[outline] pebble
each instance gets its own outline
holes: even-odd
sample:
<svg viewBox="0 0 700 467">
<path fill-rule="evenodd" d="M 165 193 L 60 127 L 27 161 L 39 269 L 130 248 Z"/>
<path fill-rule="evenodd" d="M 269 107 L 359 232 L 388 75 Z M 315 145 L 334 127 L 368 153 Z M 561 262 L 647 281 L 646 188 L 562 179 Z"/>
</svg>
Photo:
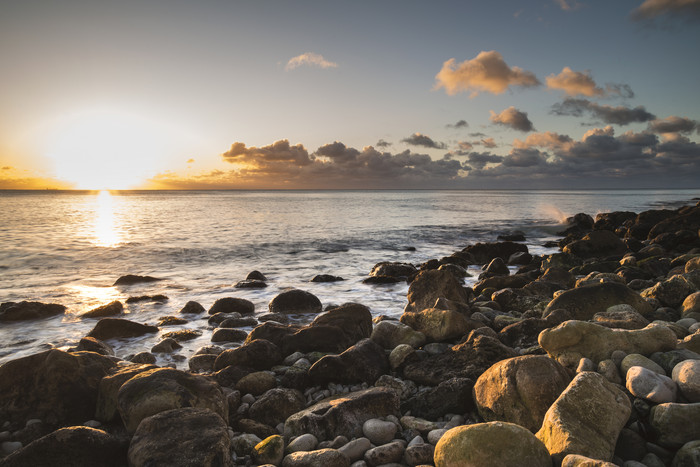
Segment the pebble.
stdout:
<svg viewBox="0 0 700 467">
<path fill-rule="evenodd" d="M 403 443 L 396 441 L 391 443 L 376 447 L 369 450 L 364 454 L 364 460 L 371 466 L 376 466 L 396 462 L 400 462 L 403 456 L 405 449 Z"/>
<path fill-rule="evenodd" d="M 634 396 L 643 398 L 659 404 L 670 402 L 676 401 L 677 384 L 671 379 L 666 376 L 658 374 L 648 369 L 638 366 L 633 366 L 627 372 L 626 383 L 626 387 Z"/>
<path fill-rule="evenodd" d="M 437 428 L 436 423 L 416 417 L 410 416 L 403 416 L 400 420 L 401 424 L 404 428 L 409 429 L 415 430 L 421 433 L 426 433 Z"/>
<path fill-rule="evenodd" d="M 677 364 L 672 371 L 672 378 L 679 388 L 684 397 L 691 403 L 700 402 L 700 360 L 686 360 Z"/>
<path fill-rule="evenodd" d="M 373 445 L 382 445 L 391 441 L 396 433 L 397 427 L 392 421 L 385 421 L 378 419 L 370 419 L 363 424 L 362 429 L 364 436 L 370 440 Z"/>
<path fill-rule="evenodd" d="M 591 371 L 595 371 L 595 365 L 593 361 L 587 358 L 581 358 L 579 362 L 578 366 L 576 370 L 576 373 Z"/>
<path fill-rule="evenodd" d="M 603 376 L 609 381 L 616 384 L 622 385 L 623 382 L 619 371 L 617 366 L 612 359 L 604 360 L 599 362 L 597 370 L 599 374 Z"/>
<path fill-rule="evenodd" d="M 286 452 L 288 453 L 300 451 L 311 451 L 315 449 L 318 444 L 318 440 L 313 434 L 307 433 L 294 438 L 292 441 L 291 440 L 287 446 Z"/>
<path fill-rule="evenodd" d="M 25 426 L 26 427 L 28 427 L 35 424 L 41 424 L 42 422 L 42 420 L 38 419 L 30 419 L 26 421 Z"/>
<path fill-rule="evenodd" d="M 412 466 L 424 464 L 431 464 L 434 457 L 434 445 L 424 443 L 407 447 L 404 453 L 404 459 L 408 464 Z"/>
<path fill-rule="evenodd" d="M 252 404 L 256 401 L 255 396 L 249 393 L 247 393 L 241 397 L 241 402 L 243 403 Z"/>
<path fill-rule="evenodd" d="M 350 467 L 367 467 L 367 463 L 363 460 L 359 460 L 353 463 L 352 463 Z"/>
<path fill-rule="evenodd" d="M 431 430 L 427 435 L 428 442 L 432 445 L 436 445 L 440 439 L 448 430 L 449 429 L 434 429 L 436 430 Z"/>
<path fill-rule="evenodd" d="M 301 352 L 297 351 L 293 353 L 284 358 L 283 363 L 286 365 L 290 366 L 297 362 L 300 359 L 305 357 L 305 355 Z"/>
<path fill-rule="evenodd" d="M 621 350 L 616 350 L 612 352 L 611 357 L 615 364 L 619 367 L 622 362 L 622 361 L 627 355 L 627 353 Z"/>
<path fill-rule="evenodd" d="M 665 467 L 664 463 L 656 454 L 652 453 L 647 453 L 641 460 L 642 464 L 643 464 L 647 467 Z"/>
<path fill-rule="evenodd" d="M 348 458 L 351 462 L 361 460 L 363 457 L 365 452 L 371 448 L 371 443 L 369 439 L 364 437 L 363 437 L 350 441 L 346 444 L 338 449 L 342 453 Z"/>
<path fill-rule="evenodd" d="M 408 443 L 408 447 L 412 447 L 412 446 L 425 444 L 425 442 L 421 436 L 416 436 Z"/>
</svg>

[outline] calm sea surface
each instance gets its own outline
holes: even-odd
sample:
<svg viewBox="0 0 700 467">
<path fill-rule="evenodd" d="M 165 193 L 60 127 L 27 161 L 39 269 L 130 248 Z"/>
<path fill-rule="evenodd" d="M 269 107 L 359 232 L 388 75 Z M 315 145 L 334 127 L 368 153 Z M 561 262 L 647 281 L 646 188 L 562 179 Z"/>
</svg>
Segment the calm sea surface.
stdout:
<svg viewBox="0 0 700 467">
<path fill-rule="evenodd" d="M 188 300 L 199 301 L 207 310 L 217 298 L 232 296 L 254 301 L 257 313 L 266 313 L 268 302 L 284 288 L 302 288 L 318 296 L 325 306 L 352 301 L 369 305 L 374 315 L 400 316 L 406 301 L 406 284 L 371 286 L 360 283 L 379 261 L 421 262 L 450 254 L 476 241 L 495 241 L 497 234 L 524 230 L 531 253 L 548 253 L 541 243 L 553 237 L 561 219 L 579 212 L 634 211 L 691 204 L 691 199 L 700 195 L 700 190 L 658 190 L 654 191 L 299 191 L 137 192 L 40 192 L 0 191 L 0 302 L 29 300 L 65 304 L 67 315 L 44 320 L 0 324 L 0 363 L 49 348 L 72 346 L 93 327 L 96 320 L 79 318 L 79 314 L 114 300 L 124 300 L 130 296 L 164 294 L 170 299 L 162 304 L 147 302 L 126 305 L 125 312 L 130 320 L 155 324 L 160 316 L 175 315 Z M 212 329 L 203 316 L 183 326 L 163 328 L 163 332 L 184 328 L 202 330 L 202 337 L 185 343 L 179 358 L 191 356 L 197 348 L 210 343 Z M 149 349 L 161 339 L 157 334 L 134 339 L 111 341 L 119 357 Z M 254 269 L 268 276 L 267 289 L 236 289 L 232 286 Z M 113 287 L 114 281 L 123 274 L 153 275 L 165 281 L 128 287 Z M 309 283 L 315 274 L 334 274 L 346 279 L 340 283 Z M 179 357 L 161 356 L 158 363 L 186 367 L 186 361 L 176 361 Z"/>
</svg>

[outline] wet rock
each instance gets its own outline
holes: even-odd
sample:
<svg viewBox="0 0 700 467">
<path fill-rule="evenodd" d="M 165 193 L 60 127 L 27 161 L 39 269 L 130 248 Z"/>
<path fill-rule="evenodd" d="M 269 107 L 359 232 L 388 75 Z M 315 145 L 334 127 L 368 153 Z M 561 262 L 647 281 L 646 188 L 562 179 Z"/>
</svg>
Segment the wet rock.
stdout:
<svg viewBox="0 0 700 467">
<path fill-rule="evenodd" d="M 119 415 L 118 408 L 118 392 L 121 386 L 127 381 L 136 375 L 145 371 L 157 368 L 156 366 L 149 364 L 133 364 L 126 366 L 113 368 L 112 373 L 102 378 L 99 382 L 95 415 L 96 419 L 105 423 L 108 423 L 117 419 Z"/>
<path fill-rule="evenodd" d="M 484 264 L 488 263 L 493 259 L 497 257 L 507 262 L 511 255 L 519 252 L 528 253 L 527 245 L 506 241 L 506 242 L 484 243 L 478 243 L 467 247 L 462 250 L 464 252 L 470 253 L 478 264 Z"/>
<path fill-rule="evenodd" d="M 252 459 L 259 465 L 267 464 L 278 465 L 281 463 L 284 456 L 284 441 L 281 435 L 272 435 L 263 440 L 255 446 L 252 452 Z"/>
<path fill-rule="evenodd" d="M 365 338 L 369 338 L 372 332 L 372 316 L 369 308 L 364 305 L 356 303 L 346 303 L 321 314 L 316 317 L 311 324 L 311 326 L 334 326 L 340 328 L 347 336 L 349 342 L 354 343 Z"/>
<path fill-rule="evenodd" d="M 115 338 L 120 338 L 137 337 L 145 334 L 158 332 L 160 330 L 155 326 L 147 325 L 120 318 L 104 318 L 99 320 L 94 328 L 88 333 L 87 337 L 93 337 L 99 340 L 103 340 Z"/>
<path fill-rule="evenodd" d="M 494 465 L 530 467 L 550 467 L 552 463 L 549 453 L 541 441 L 534 436 L 530 431 L 518 425 L 504 422 L 490 422 L 457 427 L 449 430 L 442 437 L 435 447 L 434 462 L 436 467 L 450 467 L 454 466 L 469 467 L 480 467 L 488 465 Z"/>
<path fill-rule="evenodd" d="M 171 353 L 183 347 L 175 339 L 171 338 L 165 338 L 157 344 L 151 348 L 151 352 L 156 353 Z"/>
<path fill-rule="evenodd" d="M 408 301 L 405 310 L 410 312 L 421 311 L 427 308 L 431 308 L 439 298 L 444 298 L 458 302 L 467 303 L 469 298 L 467 293 L 458 280 L 450 273 L 446 271 L 432 270 L 426 270 L 420 272 L 412 281 L 407 294 Z"/>
<path fill-rule="evenodd" d="M 211 338 L 211 342 L 235 342 L 244 341 L 248 335 L 245 331 L 237 329 L 225 328 L 219 328 L 214 331 Z"/>
<path fill-rule="evenodd" d="M 111 356 L 115 355 L 114 349 L 108 344 L 92 337 L 83 337 L 79 342 L 75 349 L 77 351 L 85 351 L 94 352 L 103 355 L 107 356 Z"/>
<path fill-rule="evenodd" d="M 659 374 L 640 366 L 633 366 L 627 371 L 626 378 L 626 387 L 632 395 L 642 398 L 655 403 L 675 402 L 677 387 L 675 382 L 670 378 L 664 375 Z"/>
<path fill-rule="evenodd" d="M 214 370 L 214 366 L 217 355 L 213 354 L 202 354 L 198 355 L 195 355 L 190 358 L 188 362 L 188 366 L 191 372 L 210 372 Z"/>
<path fill-rule="evenodd" d="M 125 285 L 131 285 L 139 283 L 147 283 L 159 281 L 164 280 L 159 278 L 148 276 L 135 275 L 127 274 L 129 275 L 124 275 L 118 278 L 112 286 Z"/>
<path fill-rule="evenodd" d="M 612 232 L 607 230 L 596 230 L 585 235 L 581 240 L 577 240 L 567 245 L 563 248 L 563 252 L 575 255 L 582 258 L 620 256 L 627 252 L 627 246 L 619 237 Z"/>
<path fill-rule="evenodd" d="M 679 363 L 673 368 L 672 375 L 672 379 L 677 385 L 684 397 L 690 402 L 695 403 L 700 402 L 700 360 L 686 360 Z"/>
<path fill-rule="evenodd" d="M 376 324 L 373 329 L 370 338 L 381 346 L 386 349 L 393 349 L 398 346 L 404 344 L 417 348 L 425 344 L 426 338 L 424 334 L 415 330 L 411 327 L 398 321 L 389 320 L 385 320 Z"/>
<path fill-rule="evenodd" d="M 250 394 L 257 396 L 262 394 L 276 387 L 276 380 L 273 373 L 266 371 L 256 371 L 258 372 L 253 372 L 244 376 L 236 383 L 235 387 L 243 394 Z"/>
<path fill-rule="evenodd" d="M 129 304 L 132 303 L 136 303 L 146 301 L 163 302 L 169 300 L 169 297 L 162 294 L 155 294 L 157 295 L 152 295 L 132 296 L 128 297 L 125 302 Z"/>
<path fill-rule="evenodd" d="M 283 337 L 293 334 L 301 328 L 298 326 L 283 324 L 274 320 L 261 323 L 251 331 L 246 339 L 246 343 L 261 339 L 271 342 L 280 347 L 282 346 Z"/>
<path fill-rule="evenodd" d="M 570 378 L 564 367 L 548 357 L 532 355 L 512 358 L 496 363 L 479 377 L 474 387 L 474 397 L 479 413 L 485 421 L 503 421 L 517 424 L 535 432 L 541 427 L 545 414 L 549 408 L 569 384 Z"/>
<path fill-rule="evenodd" d="M 420 311 L 410 312 L 404 312 L 400 319 L 402 323 L 425 335 L 429 341 L 438 342 L 459 338 L 474 328 L 463 314 L 450 310 L 443 310 L 435 308 L 428 308 Z"/>
<path fill-rule="evenodd" d="M 318 313 L 322 312 L 322 305 L 319 299 L 314 295 L 309 292 L 298 289 L 290 289 L 279 294 L 271 300 L 268 306 L 271 313 L 295 314 Z"/>
<path fill-rule="evenodd" d="M 350 463 L 346 457 L 337 450 L 327 448 L 308 452 L 297 452 L 291 453 L 284 457 L 282 463 L 282 467 L 315 467 L 319 466 L 328 467 L 350 467 Z"/>
<path fill-rule="evenodd" d="M 311 379 L 318 384 L 325 384 L 329 382 L 350 383 L 365 382 L 372 385 L 381 375 L 388 373 L 390 367 L 388 359 L 383 349 L 371 339 L 364 339 L 339 355 L 335 356 L 324 356 L 312 365 L 308 372 Z"/>
<path fill-rule="evenodd" d="M 108 304 L 98 307 L 91 310 L 82 314 L 80 318 L 99 318 L 113 316 L 121 314 L 123 311 L 123 304 L 118 301 L 113 301 Z"/>
<path fill-rule="evenodd" d="M 261 370 L 269 369 L 273 366 L 279 364 L 282 360 L 282 355 L 278 347 L 274 344 L 263 339 L 256 339 L 241 346 L 235 349 L 227 349 L 218 356 L 215 363 L 215 368 L 217 371 L 231 365 L 236 366 L 243 366 Z"/>
<path fill-rule="evenodd" d="M 129 466 L 182 465 L 194 465 L 206 467 L 234 466 L 230 455 L 231 443 L 226 424 L 217 414 L 209 410 L 201 408 L 186 407 L 162 412 L 144 419 L 134 434 L 128 450 Z"/>
<path fill-rule="evenodd" d="M 700 403 L 664 403 L 652 407 L 649 421 L 650 425 L 657 435 L 657 443 L 662 446 L 669 448 L 677 448 L 688 442 L 700 439 L 700 407 Z"/>
<path fill-rule="evenodd" d="M 451 378 L 441 382 L 437 386 L 426 391 L 421 391 L 401 405 L 402 412 L 410 411 L 413 415 L 431 420 L 435 420 L 447 413 L 465 413 L 474 409 L 474 401 L 472 397 L 472 393 L 474 386 L 474 380 L 467 378 Z"/>
<path fill-rule="evenodd" d="M 0 366 L 0 419 L 15 425 L 23 424 L 28 419 L 39 418 L 51 427 L 79 424 L 94 417 L 99 382 L 116 365 L 110 358 L 91 352 L 82 352 L 68 353 L 54 349 L 7 362 Z"/>
<path fill-rule="evenodd" d="M 578 374 L 547 412 L 541 428 L 535 435 L 545 444 L 556 463 L 560 463 L 567 454 L 578 454 L 601 460 L 612 460 L 617 437 L 627 421 L 631 412 L 631 404 L 623 391 L 600 375 L 593 372 L 584 372 Z"/>
<path fill-rule="evenodd" d="M 143 351 L 145 352 L 140 352 L 128 358 L 127 360 L 133 363 L 144 364 L 155 364 L 157 360 L 155 356 L 151 352 Z"/>
<path fill-rule="evenodd" d="M 482 277 L 502 276 L 506 276 L 510 274 L 510 271 L 507 266 L 504 259 L 497 257 L 489 262 L 483 269 Z"/>
<path fill-rule="evenodd" d="M 38 302 L 31 302 L 23 301 L 18 303 L 14 302 L 5 302 L 0 305 L 0 322 L 5 321 L 16 321 L 40 319 L 58 315 L 65 313 L 66 307 L 58 304 L 46 304 Z"/>
<path fill-rule="evenodd" d="M 259 323 L 255 318 L 251 317 L 228 317 L 219 323 L 217 327 L 224 328 L 236 328 L 250 326 L 255 326 Z"/>
<path fill-rule="evenodd" d="M 195 301 L 188 301 L 185 305 L 180 311 L 181 314 L 197 314 L 202 313 L 206 311 L 202 305 Z"/>
<path fill-rule="evenodd" d="M 234 286 L 234 288 L 242 288 L 249 289 L 266 288 L 267 284 L 265 281 L 252 279 L 245 279 L 247 280 L 238 281 Z"/>
<path fill-rule="evenodd" d="M 373 267 L 370 273 L 370 276 L 389 276 L 404 279 L 418 273 L 417 269 L 412 264 L 396 262 L 380 262 Z"/>
<path fill-rule="evenodd" d="M 389 276 L 371 276 L 362 280 L 362 284 L 374 285 L 389 284 L 393 284 L 406 281 L 404 279 L 399 277 Z"/>
<path fill-rule="evenodd" d="M 202 332 L 197 330 L 189 329 L 182 329 L 180 330 L 167 332 L 162 334 L 162 337 L 174 339 L 175 341 L 180 342 L 192 340 L 197 338 L 201 336 Z"/>
<path fill-rule="evenodd" d="M 316 324 L 304 327 L 292 333 L 281 338 L 281 346 L 283 354 L 289 354 L 296 351 L 307 352 L 314 352 L 312 351 L 338 353 L 346 350 L 353 345 L 356 341 L 350 338 L 344 330 L 337 326 L 323 325 Z"/>
<path fill-rule="evenodd" d="M 96 465 L 108 467 L 116 467 L 124 465 L 127 452 L 127 444 L 121 440 L 100 430 L 82 426 L 73 426 L 62 428 L 34 441 L 10 455 L 2 459 L 2 466 L 9 467 L 42 466 L 47 465 L 65 466 Z"/>
<path fill-rule="evenodd" d="M 285 388 L 275 388 L 267 391 L 250 406 L 249 413 L 250 417 L 261 422 L 271 426 L 276 426 L 280 423 L 282 423 L 290 416 L 305 408 L 306 402 L 302 393 L 298 390 Z"/>
<path fill-rule="evenodd" d="M 571 314 L 572 319 L 584 320 L 590 320 L 595 314 L 612 306 L 622 304 L 630 305 L 643 316 L 649 316 L 653 311 L 648 303 L 635 292 L 622 284 L 609 282 L 564 291 L 548 304 L 543 314 L 545 318 L 554 310 L 565 309 Z"/>
<path fill-rule="evenodd" d="M 465 377 L 475 380 L 492 365 L 501 360 L 518 356 L 514 350 L 505 346 L 495 338 L 480 334 L 477 330 L 471 332 L 466 341 L 453 347 L 446 352 L 428 357 L 421 361 L 408 363 L 404 369 L 404 376 L 418 383 L 435 386 L 447 379 L 455 377 Z"/>
<path fill-rule="evenodd" d="M 394 390 L 379 388 L 371 388 L 366 390 L 349 393 L 325 399 L 289 417 L 285 423 L 284 434 L 286 439 L 306 433 L 311 433 L 320 440 L 328 440 L 340 435 L 350 438 L 363 436 L 362 431 L 362 426 L 365 421 L 374 418 L 380 418 L 389 415 L 399 415 L 399 398 Z"/>
<path fill-rule="evenodd" d="M 324 283 L 333 282 L 344 281 L 345 279 L 341 277 L 327 274 L 318 274 L 320 275 L 316 275 L 309 281 L 311 282 Z"/>
<path fill-rule="evenodd" d="M 644 329 L 636 330 L 629 330 L 611 329 L 588 322 L 572 320 L 567 321 L 559 326 L 542 331 L 539 337 L 539 344 L 550 356 L 566 367 L 575 368 L 582 357 L 589 358 L 595 363 L 611 358 L 614 351 L 619 350 L 629 353 L 638 353 L 644 355 L 649 355 L 655 352 L 675 349 L 676 341 L 676 336 L 668 327 L 657 324 L 651 324 Z"/>
<path fill-rule="evenodd" d="M 165 316 L 159 318 L 158 327 L 168 326 L 183 325 L 188 323 L 188 321 L 182 318 L 177 317 L 173 316 Z"/>
<path fill-rule="evenodd" d="M 246 299 L 234 297 L 225 297 L 216 300 L 208 312 L 209 315 L 213 315 L 217 313 L 238 313 L 242 315 L 252 315 L 255 311 L 255 307 L 253 303 Z"/>
<path fill-rule="evenodd" d="M 122 385 L 118 392 L 118 402 L 119 412 L 129 433 L 134 433 L 141 422 L 145 418 L 168 410 L 186 407 L 195 407 L 208 409 L 221 417 L 224 421 L 228 421 L 228 411 L 227 400 L 219 385 L 204 377 L 169 368 L 159 368 L 139 373 Z"/>
</svg>

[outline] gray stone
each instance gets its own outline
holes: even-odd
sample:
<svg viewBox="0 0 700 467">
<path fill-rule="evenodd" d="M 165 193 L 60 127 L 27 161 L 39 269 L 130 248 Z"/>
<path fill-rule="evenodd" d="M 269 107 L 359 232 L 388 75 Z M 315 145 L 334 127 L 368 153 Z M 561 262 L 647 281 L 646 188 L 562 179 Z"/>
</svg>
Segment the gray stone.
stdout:
<svg viewBox="0 0 700 467">
<path fill-rule="evenodd" d="M 307 433 L 294 438 L 287 446 L 286 451 L 288 453 L 300 451 L 311 451 L 315 449 L 318 444 L 317 438 L 313 434 Z"/>
<path fill-rule="evenodd" d="M 684 397 L 690 402 L 700 402 L 700 360 L 686 360 L 677 364 L 674 368 L 672 374 L 673 381 L 675 381 Z"/>
<path fill-rule="evenodd" d="M 672 379 L 640 366 L 633 366 L 627 371 L 626 382 L 626 387 L 634 396 L 642 398 L 658 404 L 658 403 L 675 402 L 677 389 L 676 383 Z"/>
<path fill-rule="evenodd" d="M 391 443 L 382 445 L 368 450 L 364 455 L 365 462 L 370 466 L 377 466 L 385 464 L 398 462 L 402 459 L 405 449 L 404 443 L 397 441 Z"/>
<path fill-rule="evenodd" d="M 382 445 L 390 442 L 396 433 L 397 427 L 393 422 L 385 421 L 378 419 L 370 419 L 363 424 L 362 429 L 364 436 L 370 440 L 373 445 Z"/>
<path fill-rule="evenodd" d="M 674 457 L 672 462 L 671 467 L 697 467 L 700 463 L 700 440 L 694 440 L 696 441 L 691 441 L 683 445 L 678 451 Z"/>
<path fill-rule="evenodd" d="M 677 403 L 664 403 L 652 407 L 649 421 L 651 426 L 658 435 L 657 443 L 662 446 L 669 448 L 677 448 L 688 442 L 700 439 L 700 407 L 700 403 L 691 403 L 687 404 Z"/>
<path fill-rule="evenodd" d="M 657 374 L 667 376 L 666 371 L 662 367 L 652 360 L 640 354 L 629 354 L 621 361 L 620 368 L 621 375 L 626 375 L 628 370 L 632 367 L 637 366 L 645 368 Z"/>
<path fill-rule="evenodd" d="M 358 461 L 363 459 L 365 452 L 371 448 L 371 443 L 369 439 L 364 437 L 361 437 L 354 440 L 350 441 L 346 444 L 338 449 L 338 450 L 352 462 Z"/>
</svg>

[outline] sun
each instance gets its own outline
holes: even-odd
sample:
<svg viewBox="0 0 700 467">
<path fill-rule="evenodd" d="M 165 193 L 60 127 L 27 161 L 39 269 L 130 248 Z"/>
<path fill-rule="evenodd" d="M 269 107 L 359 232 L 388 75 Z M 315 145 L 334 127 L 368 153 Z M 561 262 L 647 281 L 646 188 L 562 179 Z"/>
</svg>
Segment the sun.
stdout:
<svg viewBox="0 0 700 467">
<path fill-rule="evenodd" d="M 100 190 L 114 190 L 139 188 L 145 181 L 165 168 L 164 164 L 168 153 L 169 139 L 168 135 L 158 123 L 140 116 L 116 111 L 93 111 L 77 114 L 65 119 L 59 124 L 54 136 L 48 144 L 47 155 L 54 165 L 54 172 L 57 178 L 69 182 L 77 189 Z"/>
</svg>

